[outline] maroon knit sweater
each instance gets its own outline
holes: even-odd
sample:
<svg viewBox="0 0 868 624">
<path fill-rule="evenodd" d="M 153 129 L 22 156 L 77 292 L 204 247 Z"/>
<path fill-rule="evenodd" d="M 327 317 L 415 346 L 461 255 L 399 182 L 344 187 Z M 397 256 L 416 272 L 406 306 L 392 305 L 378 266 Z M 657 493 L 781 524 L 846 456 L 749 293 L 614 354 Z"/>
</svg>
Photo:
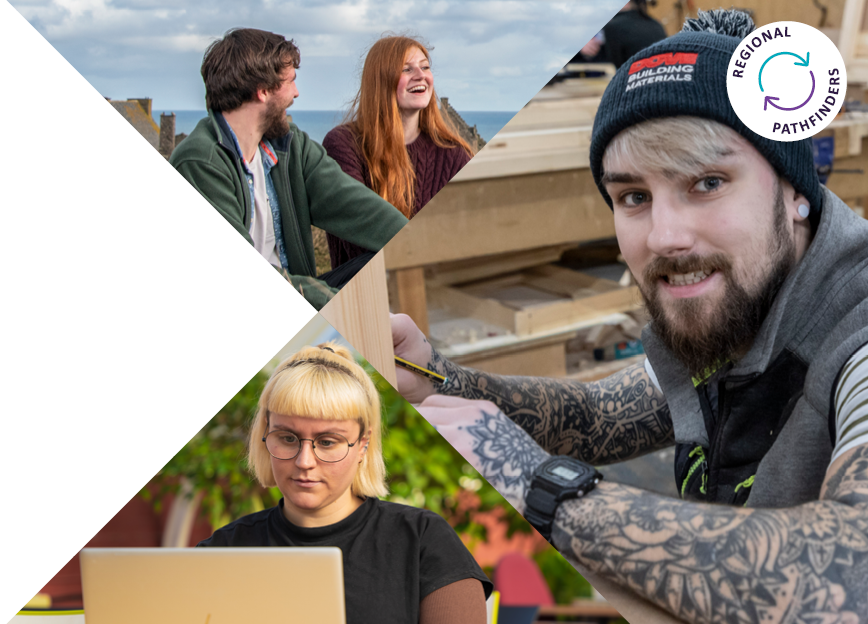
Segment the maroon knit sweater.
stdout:
<svg viewBox="0 0 868 624">
<path fill-rule="evenodd" d="M 419 212 L 438 191 L 470 160 L 470 156 L 459 146 L 451 148 L 442 148 L 435 145 L 427 135 L 423 133 L 412 143 L 406 146 L 416 176 L 415 199 L 411 217 Z M 344 172 L 370 188 L 372 184 L 367 166 L 356 145 L 355 133 L 345 124 L 334 128 L 326 135 L 322 143 L 329 156 L 337 162 Z M 367 251 L 328 233 L 327 237 L 332 267 L 334 268 Z"/>
</svg>

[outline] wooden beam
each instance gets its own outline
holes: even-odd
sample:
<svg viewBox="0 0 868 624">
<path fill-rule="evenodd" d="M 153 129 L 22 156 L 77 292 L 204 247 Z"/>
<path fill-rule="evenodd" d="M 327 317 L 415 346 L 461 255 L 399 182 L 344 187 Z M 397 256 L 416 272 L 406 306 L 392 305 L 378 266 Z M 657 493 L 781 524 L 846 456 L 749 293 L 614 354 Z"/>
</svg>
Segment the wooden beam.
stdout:
<svg viewBox="0 0 868 624">
<path fill-rule="evenodd" d="M 555 266 L 545 265 L 461 288 L 444 286 L 431 288 L 430 295 L 433 304 L 460 316 L 469 316 L 507 329 L 519 337 L 553 330 L 580 322 L 634 309 L 641 305 L 641 298 L 637 286 L 621 287 L 617 282 L 596 278 L 586 274 Z"/>
<path fill-rule="evenodd" d="M 393 284 L 392 293 L 392 309 L 396 312 L 406 314 L 412 318 L 416 325 L 425 335 L 429 335 L 428 309 L 427 304 L 425 274 L 424 268 L 419 267 L 404 269 L 398 269 L 390 272 L 390 280 Z"/>
<path fill-rule="evenodd" d="M 383 252 L 381 251 L 322 309 L 321 314 L 393 387 L 397 387 L 388 303 L 388 297 Z"/>
<path fill-rule="evenodd" d="M 559 616 L 582 620 L 593 618 L 617 619 L 622 616 L 613 606 L 606 601 L 602 601 L 585 599 L 579 599 L 568 605 L 558 605 L 542 606 L 537 613 L 537 617 L 549 617 L 556 618 Z"/>
<path fill-rule="evenodd" d="M 533 99 L 508 122 L 494 138 L 499 138 L 502 133 L 541 129 L 549 129 L 582 125 L 592 125 L 601 99 L 600 95 L 589 97 L 575 97 L 551 100 L 539 99 Z M 487 146 L 480 153 L 487 151 Z"/>
<path fill-rule="evenodd" d="M 861 155 L 834 159 L 833 169 L 826 186 L 839 197 L 845 200 L 853 198 L 868 196 L 868 138 L 862 138 Z M 864 173 L 835 173 L 835 169 L 850 170 L 862 170 Z"/>
<path fill-rule="evenodd" d="M 850 73 L 850 67 L 857 59 L 857 51 L 858 41 L 862 23 L 862 19 L 865 7 L 865 0 L 845 0 L 841 24 L 841 29 L 837 47 L 847 68 L 848 78 Z"/>
<path fill-rule="evenodd" d="M 460 284 L 479 280 L 539 265 L 557 262 L 566 250 L 571 249 L 576 245 L 569 243 L 559 245 L 480 258 L 433 265 L 426 268 L 427 281 L 429 284 L 444 285 Z"/>
<path fill-rule="evenodd" d="M 461 365 L 499 375 L 520 375 L 553 378 L 562 378 L 566 376 L 566 342 L 573 337 L 568 335 L 535 341 L 493 350 L 460 356 L 453 356 L 449 360 Z"/>
<path fill-rule="evenodd" d="M 610 238 L 615 235 L 613 215 L 598 190 L 588 169 L 515 176 L 466 182 L 451 182 L 385 246 L 387 268 L 392 270 L 557 245 Z"/>
<path fill-rule="evenodd" d="M 825 5 L 827 9 L 827 18 L 823 30 L 838 27 L 842 22 L 843 1 L 839 0 L 815 3 L 805 0 L 795 2 L 791 0 L 739 0 L 735 5 L 740 9 L 752 10 L 755 24 L 760 26 L 779 21 L 797 21 L 819 29 L 822 12 L 817 4 Z M 669 36 L 681 30 L 685 16 L 683 0 L 659 0 L 654 7 L 648 6 L 649 15 L 662 22 Z M 724 3 L 719 0 L 693 0 L 689 5 L 700 10 L 711 10 L 724 6 L 729 7 L 733 3 Z M 696 17 L 695 11 L 691 11 L 689 17 Z M 834 42 L 835 37 L 829 35 Z"/>
<path fill-rule="evenodd" d="M 589 152 L 591 137 L 591 125 L 586 125 L 552 130 L 535 130 L 524 132 L 500 133 L 484 149 L 489 151 L 481 152 L 460 172 L 452 179 L 456 182 L 464 182 L 472 180 L 512 176 L 536 172 L 545 172 L 589 168 Z"/>
</svg>

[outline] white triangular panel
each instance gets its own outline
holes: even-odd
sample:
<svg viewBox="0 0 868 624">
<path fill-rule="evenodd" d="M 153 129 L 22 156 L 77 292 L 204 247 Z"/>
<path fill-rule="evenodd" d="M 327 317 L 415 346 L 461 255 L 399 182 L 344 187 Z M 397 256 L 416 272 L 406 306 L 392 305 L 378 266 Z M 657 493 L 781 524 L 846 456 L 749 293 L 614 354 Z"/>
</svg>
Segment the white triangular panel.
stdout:
<svg viewBox="0 0 868 624">
<path fill-rule="evenodd" d="M 3 304 L 0 331 L 0 389 L 2 400 L 0 471 L 4 504 L 0 518 L 0 531 L 5 535 L 0 580 L 0 623 L 12 617 L 314 314 L 314 310 L 5 0 L 0 0 L 0 69 L 4 186 L 0 232 L 0 286 Z"/>
</svg>

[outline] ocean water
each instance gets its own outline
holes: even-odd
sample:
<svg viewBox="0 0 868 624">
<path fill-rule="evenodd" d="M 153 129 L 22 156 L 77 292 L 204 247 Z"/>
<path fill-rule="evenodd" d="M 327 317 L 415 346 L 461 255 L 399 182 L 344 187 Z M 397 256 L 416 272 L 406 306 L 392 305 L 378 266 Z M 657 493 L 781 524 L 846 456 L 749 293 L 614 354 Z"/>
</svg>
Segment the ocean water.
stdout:
<svg viewBox="0 0 868 624">
<path fill-rule="evenodd" d="M 311 111 L 290 109 L 293 121 L 315 141 L 321 142 L 328 131 L 341 122 L 343 115 L 343 111 Z M 488 142 L 513 116 L 515 112 L 489 111 L 458 111 L 463 119 L 471 126 L 476 125 L 481 136 Z M 203 110 L 187 110 L 165 111 L 153 110 L 153 116 L 158 126 L 160 122 L 160 114 L 172 112 L 176 113 L 176 133 L 182 133 L 189 134 L 201 118 L 206 116 L 207 112 Z"/>
</svg>

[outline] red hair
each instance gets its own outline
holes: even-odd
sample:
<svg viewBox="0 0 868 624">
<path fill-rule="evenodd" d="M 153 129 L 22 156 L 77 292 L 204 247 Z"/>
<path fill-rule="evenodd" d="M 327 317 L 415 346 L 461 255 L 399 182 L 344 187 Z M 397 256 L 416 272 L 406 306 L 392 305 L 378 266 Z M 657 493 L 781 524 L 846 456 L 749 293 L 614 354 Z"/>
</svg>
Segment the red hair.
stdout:
<svg viewBox="0 0 868 624">
<path fill-rule="evenodd" d="M 387 36 L 377 41 L 368 52 L 363 68 L 360 88 L 351 106 L 347 119 L 356 136 L 357 144 L 367 165 L 374 191 L 397 208 L 409 219 L 414 213 L 416 176 L 405 146 L 402 120 L 397 101 L 397 87 L 408 52 L 417 47 L 430 60 L 429 52 L 419 40 L 405 36 Z M 436 93 L 432 88 L 432 96 L 427 107 L 420 111 L 419 128 L 439 147 L 464 149 L 471 157 L 473 152 L 467 142 L 463 140 L 439 111 Z"/>
</svg>

